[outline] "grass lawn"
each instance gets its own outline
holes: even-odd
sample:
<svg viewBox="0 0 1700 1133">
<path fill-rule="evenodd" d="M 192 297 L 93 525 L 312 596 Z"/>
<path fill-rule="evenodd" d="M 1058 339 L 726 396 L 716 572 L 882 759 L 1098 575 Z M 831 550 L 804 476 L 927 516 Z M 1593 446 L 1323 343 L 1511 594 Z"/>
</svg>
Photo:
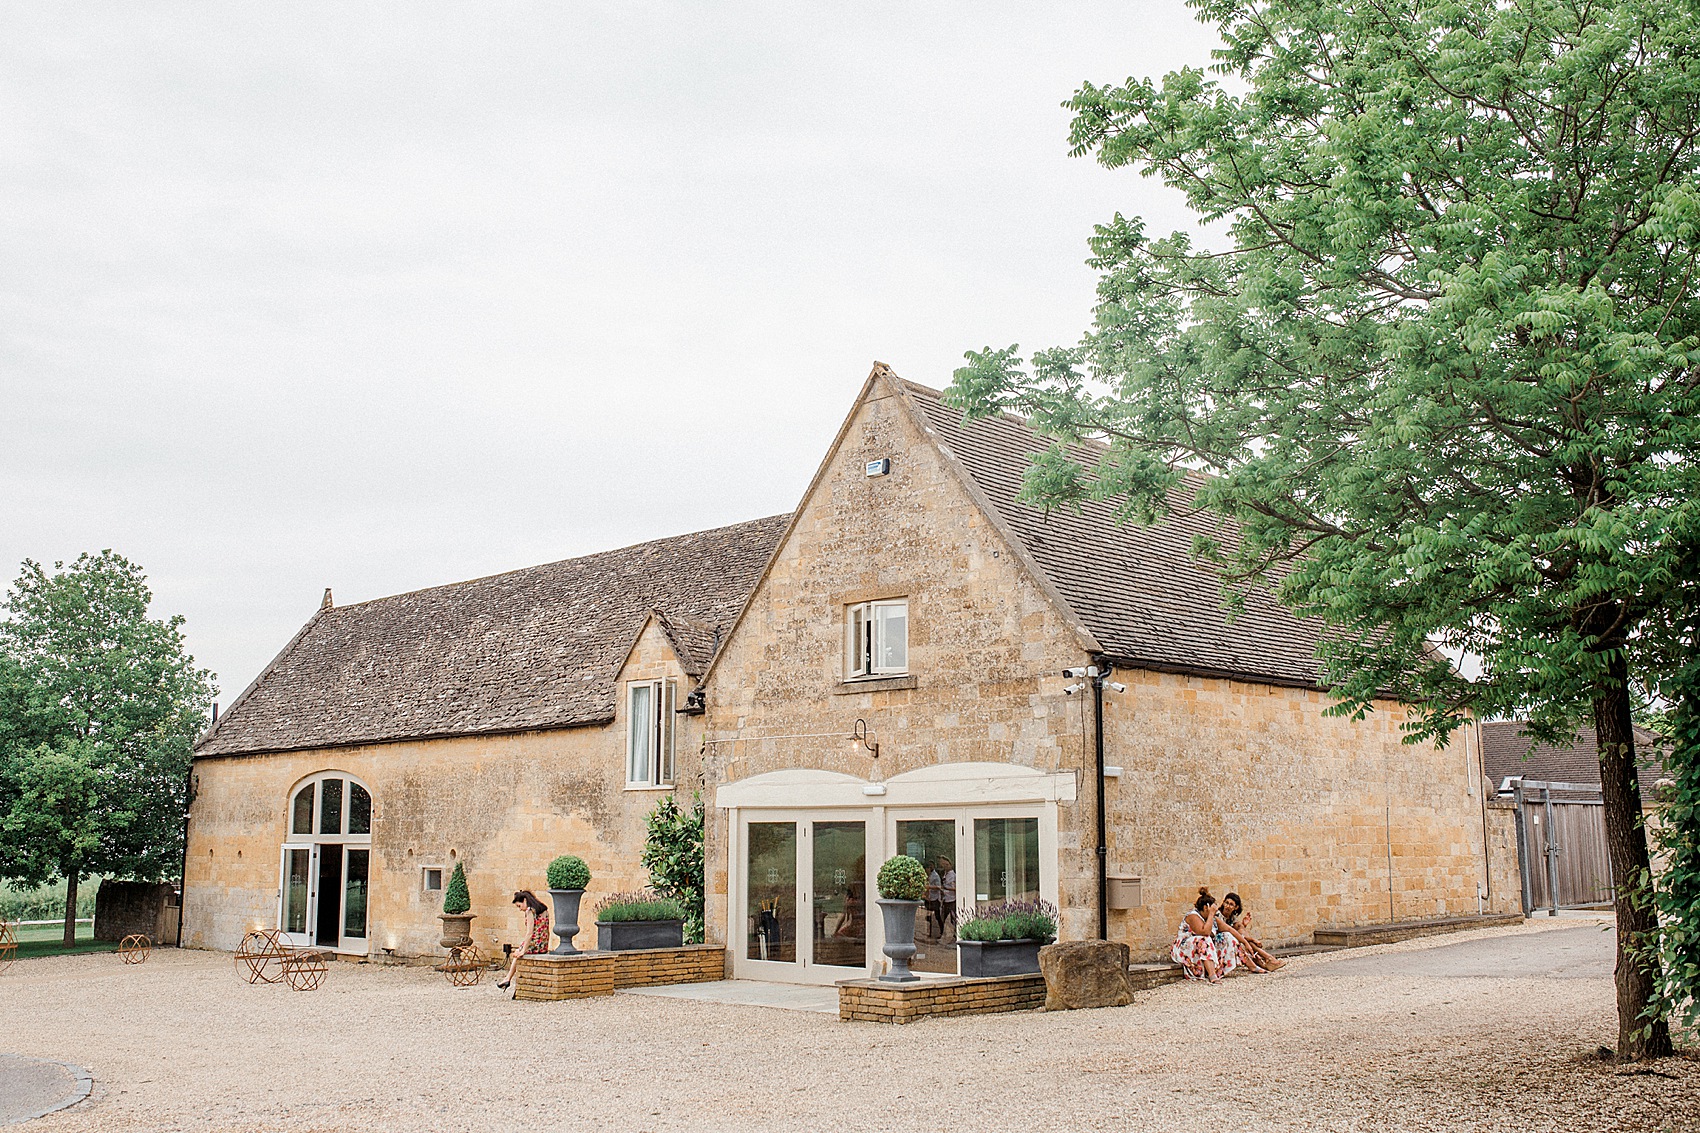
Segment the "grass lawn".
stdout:
<svg viewBox="0 0 1700 1133">
<path fill-rule="evenodd" d="M 110 951 L 117 949 L 116 942 L 96 941 L 92 937 L 93 923 L 79 922 L 76 931 L 76 945 L 68 949 L 63 946 L 63 924 L 15 926 L 14 930 L 18 939 L 17 959 L 50 955 Z"/>
</svg>

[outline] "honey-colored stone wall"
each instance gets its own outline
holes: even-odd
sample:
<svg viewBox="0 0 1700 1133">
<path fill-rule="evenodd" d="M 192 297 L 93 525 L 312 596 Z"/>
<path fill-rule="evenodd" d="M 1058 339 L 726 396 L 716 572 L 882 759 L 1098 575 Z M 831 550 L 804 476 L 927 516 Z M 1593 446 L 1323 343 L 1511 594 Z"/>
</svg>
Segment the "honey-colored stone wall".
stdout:
<svg viewBox="0 0 1700 1133">
<path fill-rule="evenodd" d="M 1403 743 L 1404 706 L 1382 701 L 1362 722 L 1324 714 L 1331 701 L 1321 692 L 1197 677 L 1117 670 L 1128 692 L 1105 694 L 1106 762 L 1124 769 L 1107 787 L 1111 873 L 1141 876 L 1145 907 L 1111 914 L 1111 933 L 1147 956 L 1167 945 L 1202 884 L 1218 897 L 1231 890 L 1240 894 L 1254 918 L 1254 932 L 1270 945 L 1306 942 L 1317 927 L 1477 914 L 1478 884 L 1484 880 L 1481 801 L 1474 783 L 1472 754 L 1456 736 L 1449 747 Z"/>
<path fill-rule="evenodd" d="M 1080 775 L 1078 799 L 1058 806 L 1058 889 L 1064 939 L 1097 934 L 1094 802 L 1090 696 L 1065 696 L 1062 669 L 1087 663 L 1088 649 L 1068 616 L 1020 565 L 988 516 L 888 388 L 876 380 L 799 511 L 793 531 L 728 641 L 709 681 L 705 781 L 712 786 L 779 769 L 814 768 L 884 779 L 932 763 L 991 760 Z M 1106 762 L 1125 771 L 1106 786 L 1111 872 L 1144 877 L 1145 907 L 1111 914 L 1111 938 L 1125 939 L 1139 958 L 1161 957 L 1199 884 L 1240 891 L 1270 945 L 1306 940 L 1316 926 L 1475 913 L 1484 875 L 1482 821 L 1470 749 L 1402 744 L 1403 707 L 1385 702 L 1362 723 L 1328 716 L 1322 693 L 1217 679 L 1118 670 L 1127 693 L 1106 692 Z M 849 603 L 896 596 L 909 599 L 911 687 L 868 692 L 844 683 L 844 608 Z M 726 940 L 728 875 L 726 815 L 711 810 L 708 838 L 709 940 Z M 842 738 L 861 717 L 880 744 L 879 766 Z M 868 478 L 865 463 L 890 456 L 890 475 Z"/>
<path fill-rule="evenodd" d="M 1516 806 L 1510 799 L 1489 798 L 1485 810 L 1488 834 L 1488 883 L 1490 891 L 1487 911 L 1494 913 L 1519 913 L 1524 911 L 1522 904 L 1520 855 L 1516 832 Z"/>
<path fill-rule="evenodd" d="M 680 704 L 691 686 L 653 620 L 641 634 L 618 678 L 617 719 L 607 725 L 515 734 L 388 743 L 325 750 L 202 759 L 195 763 L 196 794 L 191 816 L 185 931 L 186 945 L 231 950 L 249 928 L 277 925 L 281 848 L 286 836 L 286 803 L 299 780 L 322 771 L 341 770 L 366 782 L 374 798 L 368 926 L 371 954 L 393 947 L 399 957 L 439 952 L 441 894 L 423 891 L 422 867 L 465 865 L 473 906 L 475 943 L 497 955 L 502 942 L 517 943 L 525 921 L 509 902 L 514 889 L 530 888 L 545 896 L 545 867 L 559 853 L 583 857 L 594 876 L 580 913 L 581 940 L 594 939 L 594 905 L 604 894 L 643 887 L 648 877 L 639 864 L 648 815 L 667 791 L 625 789 L 625 681 L 670 677 L 679 681 Z M 688 800 L 701 730 L 695 717 L 677 716 L 682 789 Z"/>
<path fill-rule="evenodd" d="M 966 761 L 1011 762 L 1049 772 L 1081 768 L 1080 703 L 1063 695 L 1062 668 L 1084 663 L 1086 653 L 1058 608 L 1014 562 L 1008 546 L 889 392 L 876 385 L 802 508 L 789 538 L 724 647 L 708 690 L 706 781 L 710 787 L 775 770 L 803 767 L 885 778 L 932 764 Z M 845 607 L 856 602 L 898 597 L 909 599 L 908 659 L 914 687 L 874 690 L 844 680 Z M 707 839 L 709 940 L 725 941 L 728 885 L 726 815 L 710 807 Z M 1073 918 L 1080 878 L 1091 863 L 1082 850 L 1083 807 L 1062 807 L 1060 884 Z M 878 761 L 846 739 L 859 717 L 881 747 Z M 890 474 L 868 478 L 865 463 L 891 456 Z"/>
</svg>

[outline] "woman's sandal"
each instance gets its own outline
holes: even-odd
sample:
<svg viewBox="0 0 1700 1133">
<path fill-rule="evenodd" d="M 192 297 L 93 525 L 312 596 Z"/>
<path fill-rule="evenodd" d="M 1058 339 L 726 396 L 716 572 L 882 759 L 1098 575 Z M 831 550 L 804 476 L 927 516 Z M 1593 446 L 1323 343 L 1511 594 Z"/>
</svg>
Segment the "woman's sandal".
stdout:
<svg viewBox="0 0 1700 1133">
<path fill-rule="evenodd" d="M 506 990 L 509 986 L 509 981 L 499 981 L 496 985 L 497 988 L 501 990 Z"/>
</svg>

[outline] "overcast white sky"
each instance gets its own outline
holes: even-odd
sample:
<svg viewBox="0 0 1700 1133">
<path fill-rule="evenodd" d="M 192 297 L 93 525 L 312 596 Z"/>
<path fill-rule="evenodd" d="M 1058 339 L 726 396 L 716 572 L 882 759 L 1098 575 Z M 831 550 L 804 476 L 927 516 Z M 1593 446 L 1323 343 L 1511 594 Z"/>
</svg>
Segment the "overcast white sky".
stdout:
<svg viewBox="0 0 1700 1133">
<path fill-rule="evenodd" d="M 1065 100 L 1082 80 L 1113 81 L 1206 62 L 1214 39 L 1178 0 L 1038 4 L 84 3 L 3 0 L 0 32 L 0 572 L 111 546 L 149 570 L 159 614 L 182 613 L 196 658 L 216 671 L 228 704 L 333 588 L 340 604 L 790 510 L 875 358 L 923 384 L 942 386 L 970 347 L 1072 343 L 1089 319 L 1094 277 L 1083 264 L 1091 225 L 1122 210 L 1163 231 L 1186 224 L 1177 198 L 1146 178 L 1067 157 Z"/>
</svg>

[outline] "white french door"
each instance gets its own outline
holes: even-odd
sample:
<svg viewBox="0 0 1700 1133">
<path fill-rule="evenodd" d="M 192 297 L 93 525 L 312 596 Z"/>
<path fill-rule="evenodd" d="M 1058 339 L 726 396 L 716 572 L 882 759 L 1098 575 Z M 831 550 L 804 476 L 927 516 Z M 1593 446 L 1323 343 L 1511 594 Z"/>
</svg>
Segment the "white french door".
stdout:
<svg viewBox="0 0 1700 1133">
<path fill-rule="evenodd" d="M 283 845 L 280 875 L 278 926 L 292 945 L 324 947 L 351 953 L 367 953 L 367 897 L 369 888 L 370 846 L 333 843 Z"/>
<path fill-rule="evenodd" d="M 826 811 L 741 810 L 730 826 L 731 891 L 728 933 L 735 977 L 789 982 L 827 983 L 868 974 L 882 964 L 883 931 L 874 879 L 885 858 L 904 853 L 921 861 L 928 874 L 928 889 L 916 922 L 917 955 L 911 965 L 917 973 L 946 976 L 957 973 L 956 931 L 961 915 L 1002 901 L 1057 901 L 1055 809 L 1039 805 L 846 808 Z"/>
<path fill-rule="evenodd" d="M 791 982 L 828 983 L 864 974 L 869 963 L 870 915 L 878 915 L 871 903 L 872 879 L 869 864 L 869 815 L 861 812 L 808 814 L 773 812 L 756 814 L 739 822 L 733 903 L 734 973 L 740 977 Z"/>
</svg>

